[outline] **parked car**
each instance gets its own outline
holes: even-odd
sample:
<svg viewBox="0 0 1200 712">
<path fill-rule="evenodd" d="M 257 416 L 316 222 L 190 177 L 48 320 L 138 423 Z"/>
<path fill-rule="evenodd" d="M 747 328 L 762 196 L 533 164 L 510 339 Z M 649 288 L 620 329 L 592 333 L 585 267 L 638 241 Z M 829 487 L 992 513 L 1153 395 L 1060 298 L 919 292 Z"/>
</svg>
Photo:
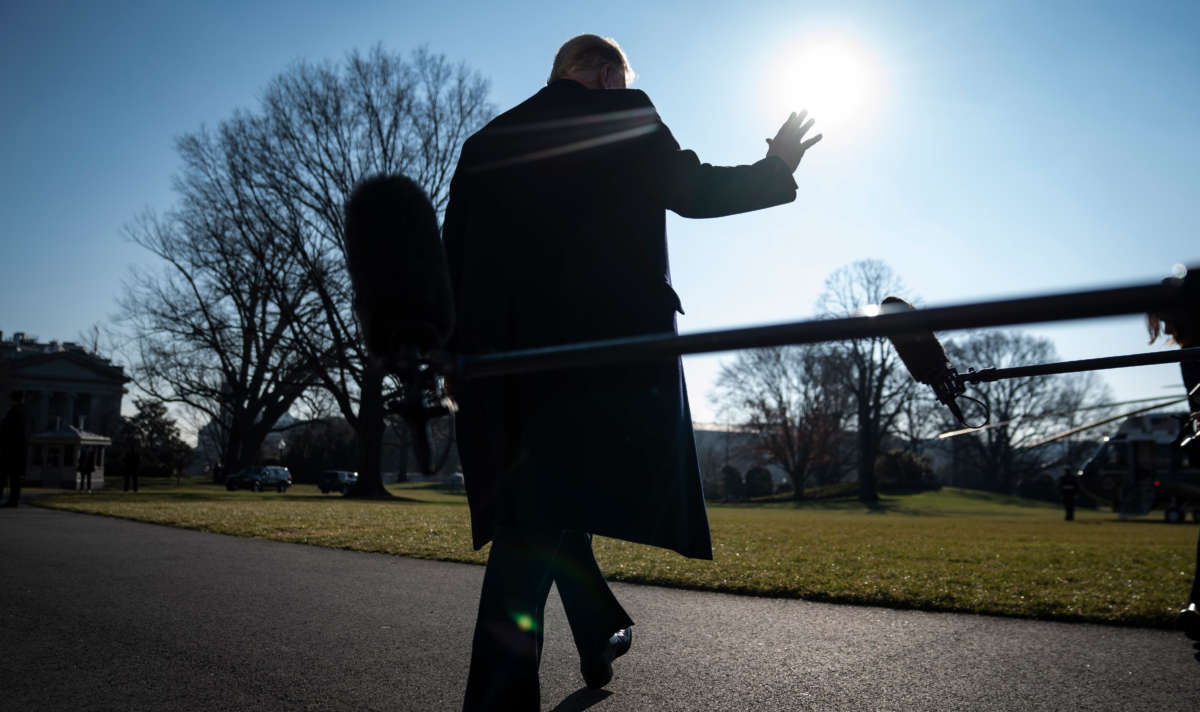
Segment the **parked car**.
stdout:
<svg viewBox="0 0 1200 712">
<path fill-rule="evenodd" d="M 358 476 L 357 472 L 337 470 L 326 470 L 319 474 L 317 482 L 319 488 L 322 493 L 339 492 L 346 494 L 349 489 L 357 482 Z"/>
<path fill-rule="evenodd" d="M 274 489 L 281 493 L 286 491 L 292 484 L 292 477 L 287 468 L 278 466 L 257 466 L 244 469 L 228 477 L 226 481 L 226 488 L 231 491 L 238 489 L 249 489 L 253 491 L 262 491 L 266 489 Z"/>
</svg>

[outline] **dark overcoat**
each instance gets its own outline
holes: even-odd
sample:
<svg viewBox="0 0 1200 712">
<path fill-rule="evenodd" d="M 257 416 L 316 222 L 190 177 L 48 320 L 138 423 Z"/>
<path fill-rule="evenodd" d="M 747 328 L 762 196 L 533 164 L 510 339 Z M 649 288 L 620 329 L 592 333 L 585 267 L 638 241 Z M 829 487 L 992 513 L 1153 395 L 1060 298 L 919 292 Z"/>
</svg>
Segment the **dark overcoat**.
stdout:
<svg viewBox="0 0 1200 712">
<path fill-rule="evenodd" d="M 29 428 L 26 408 L 23 403 L 14 403 L 0 422 L 0 477 L 11 476 L 23 479 L 26 473 Z"/>
<path fill-rule="evenodd" d="M 647 96 L 639 90 L 593 90 L 568 80 L 555 82 L 491 122 L 465 143 L 452 184 L 442 233 L 455 294 L 457 324 L 451 347 L 472 354 L 674 331 L 680 302 L 670 283 L 665 226 L 666 208 L 686 217 L 715 217 L 754 210 L 794 200 L 796 186 L 785 163 L 773 157 L 748 166 L 717 167 L 701 163 L 692 151 L 681 150 Z M 467 381 L 453 385 L 459 402 L 458 442 L 477 549 L 487 542 L 498 524 L 578 530 L 671 549 L 690 557 L 711 558 L 711 543 L 680 359 L 672 357 L 638 364 L 547 372 L 533 375 Z"/>
</svg>

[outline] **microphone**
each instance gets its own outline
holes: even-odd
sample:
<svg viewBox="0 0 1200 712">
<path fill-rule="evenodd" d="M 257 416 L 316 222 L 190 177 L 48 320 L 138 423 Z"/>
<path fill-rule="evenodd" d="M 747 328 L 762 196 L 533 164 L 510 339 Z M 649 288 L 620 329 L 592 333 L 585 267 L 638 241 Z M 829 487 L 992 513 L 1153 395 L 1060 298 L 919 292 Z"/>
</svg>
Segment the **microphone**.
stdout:
<svg viewBox="0 0 1200 712">
<path fill-rule="evenodd" d="M 433 460 L 431 420 L 453 413 L 454 406 L 429 362 L 428 351 L 444 346 L 454 327 L 453 297 L 446 256 L 441 242 L 435 210 L 422 188 L 404 175 L 382 175 L 370 177 L 357 184 L 346 202 L 344 240 L 348 270 L 354 290 L 354 308 L 359 317 L 367 350 L 371 355 L 380 358 L 402 381 L 402 398 L 387 403 L 387 411 L 401 415 L 410 429 L 415 457 L 424 474 L 433 474 L 439 466 Z"/>
<path fill-rule="evenodd" d="M 354 306 L 361 322 L 368 350 L 388 361 L 403 357 L 413 348 L 424 350 L 438 348 L 445 344 L 454 327 L 453 297 L 447 263 L 433 206 L 421 187 L 404 175 L 377 175 L 364 180 L 357 185 L 345 204 L 345 246 L 348 269 L 354 289 Z"/>
<path fill-rule="evenodd" d="M 958 421 L 966 427 L 966 422 L 955 398 L 966 392 L 942 345 L 931 330 L 922 332 L 898 334 L 889 337 L 897 353 L 914 379 L 932 387 L 938 400 L 947 406 Z M 913 306 L 901 298 L 889 295 L 881 304 L 884 313 L 914 310 Z"/>
</svg>

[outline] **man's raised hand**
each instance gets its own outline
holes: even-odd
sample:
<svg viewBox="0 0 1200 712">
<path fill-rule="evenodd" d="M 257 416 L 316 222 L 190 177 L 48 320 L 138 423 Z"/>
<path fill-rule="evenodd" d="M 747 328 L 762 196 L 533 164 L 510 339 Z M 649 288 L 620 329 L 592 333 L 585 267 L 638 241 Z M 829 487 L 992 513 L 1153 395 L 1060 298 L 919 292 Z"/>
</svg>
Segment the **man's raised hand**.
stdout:
<svg viewBox="0 0 1200 712">
<path fill-rule="evenodd" d="M 769 146 L 767 156 L 779 156 L 786 164 L 793 173 L 797 168 L 806 150 L 821 140 L 823 134 L 818 134 L 804 141 L 804 136 L 814 123 L 813 119 L 805 120 L 808 111 L 802 111 L 798 114 L 793 112 L 779 130 L 774 139 L 766 139 Z"/>
</svg>

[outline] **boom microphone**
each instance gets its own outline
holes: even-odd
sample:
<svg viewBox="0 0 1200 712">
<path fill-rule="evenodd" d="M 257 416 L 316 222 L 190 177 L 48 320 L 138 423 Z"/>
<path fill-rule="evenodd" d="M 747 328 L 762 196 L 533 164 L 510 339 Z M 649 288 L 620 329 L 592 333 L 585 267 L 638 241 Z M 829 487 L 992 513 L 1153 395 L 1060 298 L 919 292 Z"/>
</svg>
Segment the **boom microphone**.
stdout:
<svg viewBox="0 0 1200 712">
<path fill-rule="evenodd" d="M 960 423 L 966 424 L 956 400 L 965 390 L 944 349 L 932 331 L 888 336 L 896 351 L 915 380 L 931 386 L 938 400 L 947 406 Z M 882 301 L 883 313 L 914 310 L 913 306 L 901 298 L 890 296 Z"/>
<path fill-rule="evenodd" d="M 414 453 L 422 471 L 431 475 L 438 467 L 433 458 L 431 420 L 452 413 L 454 408 L 426 361 L 428 350 L 443 347 L 454 327 L 453 298 L 448 269 L 433 206 L 423 190 L 413 181 L 403 175 L 379 175 L 364 180 L 354 189 L 345 205 L 345 245 L 348 269 L 354 289 L 354 306 L 359 318 L 368 352 L 382 359 L 402 381 L 402 399 L 387 404 L 388 411 L 402 415 L 411 432 Z"/>
<path fill-rule="evenodd" d="M 454 325 L 453 299 L 446 259 L 433 207 L 425 192 L 413 181 L 403 175 L 379 175 L 364 180 L 354 189 L 345 205 L 345 244 L 348 268 L 355 291 L 354 305 L 362 325 L 368 351 L 386 359 L 401 357 L 413 348 L 423 350 L 441 347 L 449 337 Z"/>
</svg>

